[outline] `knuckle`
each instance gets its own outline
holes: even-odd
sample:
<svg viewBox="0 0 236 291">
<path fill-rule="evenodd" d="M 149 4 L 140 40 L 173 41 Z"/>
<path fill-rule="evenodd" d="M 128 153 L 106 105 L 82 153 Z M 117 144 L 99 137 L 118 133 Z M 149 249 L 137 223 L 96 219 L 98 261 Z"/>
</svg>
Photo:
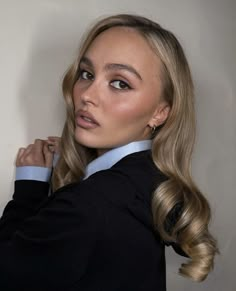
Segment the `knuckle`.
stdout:
<svg viewBox="0 0 236 291">
<path fill-rule="evenodd" d="M 29 163 L 33 162 L 32 161 L 31 157 L 29 155 L 27 156 L 23 159 L 22 157 L 22 162 Z"/>
<path fill-rule="evenodd" d="M 42 140 L 37 138 L 38 139 L 35 139 L 34 143 L 42 143 L 43 141 Z"/>
</svg>

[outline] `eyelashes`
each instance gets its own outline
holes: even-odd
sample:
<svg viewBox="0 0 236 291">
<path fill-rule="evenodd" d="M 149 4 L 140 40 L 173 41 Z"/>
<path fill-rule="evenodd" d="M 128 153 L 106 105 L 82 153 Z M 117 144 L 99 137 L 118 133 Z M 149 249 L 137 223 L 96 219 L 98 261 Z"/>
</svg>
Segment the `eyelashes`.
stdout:
<svg viewBox="0 0 236 291">
<path fill-rule="evenodd" d="M 110 82 L 110 85 L 116 89 L 121 90 L 127 90 L 132 88 L 125 82 L 121 80 L 114 80 Z"/>
<path fill-rule="evenodd" d="M 121 90 L 128 90 L 132 89 L 130 85 L 126 82 L 122 80 L 118 79 L 114 79 L 109 82 L 110 86 L 114 88 L 114 89 Z M 78 79 L 81 81 L 93 81 L 94 79 L 94 75 L 88 71 L 83 69 L 81 69 L 79 70 Z"/>
<path fill-rule="evenodd" d="M 80 70 L 79 73 L 79 79 L 88 80 L 93 80 L 94 79 L 93 75 L 89 72 L 85 70 Z"/>
</svg>

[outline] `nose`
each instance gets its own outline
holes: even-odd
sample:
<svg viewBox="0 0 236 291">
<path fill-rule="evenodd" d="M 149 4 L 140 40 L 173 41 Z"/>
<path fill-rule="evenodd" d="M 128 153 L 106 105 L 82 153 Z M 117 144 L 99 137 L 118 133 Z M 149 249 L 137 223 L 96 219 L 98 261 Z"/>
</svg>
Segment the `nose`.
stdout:
<svg viewBox="0 0 236 291">
<path fill-rule="evenodd" d="M 80 97 L 81 101 L 85 104 L 93 104 L 94 106 L 98 106 L 99 102 L 99 83 L 94 80 L 95 81 L 91 81 L 87 86 L 82 89 Z"/>
</svg>

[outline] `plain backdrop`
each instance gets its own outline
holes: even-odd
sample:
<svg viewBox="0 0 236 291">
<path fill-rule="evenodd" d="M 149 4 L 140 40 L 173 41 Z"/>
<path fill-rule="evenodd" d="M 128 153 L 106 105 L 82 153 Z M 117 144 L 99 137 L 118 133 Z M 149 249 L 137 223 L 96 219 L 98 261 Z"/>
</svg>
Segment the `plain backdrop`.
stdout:
<svg viewBox="0 0 236 291">
<path fill-rule="evenodd" d="M 235 226 L 236 186 L 236 96 L 236 1 L 232 0 L 129 0 L 102 0 L 98 1 L 60 0 L 0 0 L 0 135 L 1 139 L 0 146 L 0 208 L 1 212 L 12 195 L 15 169 L 14 164 L 16 153 L 19 147 L 28 145 L 36 138 L 44 138 L 50 135 L 60 135 L 64 120 L 64 103 L 61 91 L 61 82 L 65 71 L 76 55 L 80 37 L 87 27 L 99 17 L 116 13 L 137 13 L 149 17 L 175 33 L 184 47 L 192 70 L 196 91 L 197 124 L 198 128 L 197 139 L 193 160 L 193 175 L 200 188 L 206 195 L 212 205 L 213 215 L 211 230 L 218 239 L 221 255 L 217 257 L 215 268 L 205 282 L 198 284 L 181 277 L 177 273 L 179 265 L 185 260 L 167 248 L 167 279 L 168 291 L 192 291 L 197 290 L 236 291 L 235 269 L 236 253 L 235 248 L 236 230 Z"/>
</svg>

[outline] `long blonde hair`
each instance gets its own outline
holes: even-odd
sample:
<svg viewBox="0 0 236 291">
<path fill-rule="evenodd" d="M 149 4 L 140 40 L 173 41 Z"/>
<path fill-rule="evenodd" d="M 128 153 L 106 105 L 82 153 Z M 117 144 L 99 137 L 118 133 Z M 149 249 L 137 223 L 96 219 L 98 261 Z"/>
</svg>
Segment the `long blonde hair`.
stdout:
<svg viewBox="0 0 236 291">
<path fill-rule="evenodd" d="M 165 182 L 161 183 L 152 196 L 152 211 L 155 230 L 159 233 L 164 241 L 177 243 L 189 257 L 189 261 L 181 266 L 180 273 L 197 281 L 204 280 L 213 267 L 214 257 L 217 251 L 216 242 L 209 232 L 208 228 L 210 217 L 210 208 L 208 202 L 194 183 L 190 175 L 191 158 L 195 137 L 195 121 L 193 84 L 188 64 L 182 48 L 175 36 L 169 31 L 163 28 L 158 24 L 144 17 L 134 15 L 122 14 L 104 18 L 93 26 L 82 43 L 78 58 L 67 71 L 63 81 L 63 92 L 67 109 L 67 116 L 62 135 L 61 144 L 61 155 L 53 175 L 53 186 L 54 190 L 67 184 L 79 181 L 83 176 L 86 165 L 96 157 L 96 151 L 77 144 L 74 135 L 75 128 L 74 107 L 72 97 L 73 88 L 78 76 L 80 60 L 94 39 L 102 32 L 112 27 L 118 26 L 131 27 L 141 34 L 146 40 L 162 63 L 162 76 L 163 89 L 162 96 L 169 104 L 171 108 L 170 113 L 165 123 L 161 126 L 153 137 L 152 148 L 152 155 L 154 163 L 168 178 Z"/>
</svg>

